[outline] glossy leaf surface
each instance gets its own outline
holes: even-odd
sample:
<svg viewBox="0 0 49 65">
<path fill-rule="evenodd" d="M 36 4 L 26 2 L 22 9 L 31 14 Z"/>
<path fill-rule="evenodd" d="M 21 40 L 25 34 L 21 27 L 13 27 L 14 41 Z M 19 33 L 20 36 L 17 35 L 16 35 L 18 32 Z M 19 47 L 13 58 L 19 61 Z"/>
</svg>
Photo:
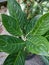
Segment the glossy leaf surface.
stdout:
<svg viewBox="0 0 49 65">
<path fill-rule="evenodd" d="M 3 14 L 2 15 L 2 20 L 3 24 L 8 32 L 11 34 L 15 35 L 16 36 L 21 36 L 22 34 L 22 32 L 19 25 L 18 20 L 16 20 L 10 16 Z"/>
<path fill-rule="evenodd" d="M 12 36 L 4 35 L 0 35 L 0 51 L 10 53 L 17 52 L 22 49 L 23 46 L 24 48 L 24 41 L 23 41 L 20 39 Z"/>
<path fill-rule="evenodd" d="M 41 16 L 42 15 L 38 15 L 36 16 L 30 20 L 27 21 L 26 25 L 25 29 L 26 27 L 26 34 L 28 34 L 33 28 L 34 30 L 34 27 L 36 23 Z"/>
<path fill-rule="evenodd" d="M 22 29 L 23 29 L 27 19 L 26 14 L 22 11 L 21 7 L 17 1 L 15 0 L 8 0 L 8 7 L 10 15 L 14 17 L 16 20 L 16 18 L 20 21 L 18 21 L 21 28 Z"/>
<path fill-rule="evenodd" d="M 24 64 L 25 60 L 25 55 L 24 51 L 19 51 L 17 54 L 15 53 L 9 55 L 5 61 L 3 65 L 24 65 L 25 63 Z"/>
<path fill-rule="evenodd" d="M 35 54 L 42 55 L 49 56 L 49 43 L 45 37 L 41 36 L 31 36 L 29 37 L 28 38 L 28 39 L 26 43 L 28 51 Z"/>
<path fill-rule="evenodd" d="M 45 14 L 39 18 L 39 19 L 35 25 L 34 29 L 32 30 L 31 31 L 32 34 L 35 35 L 44 35 L 49 29 L 49 13 L 47 13 Z"/>
</svg>

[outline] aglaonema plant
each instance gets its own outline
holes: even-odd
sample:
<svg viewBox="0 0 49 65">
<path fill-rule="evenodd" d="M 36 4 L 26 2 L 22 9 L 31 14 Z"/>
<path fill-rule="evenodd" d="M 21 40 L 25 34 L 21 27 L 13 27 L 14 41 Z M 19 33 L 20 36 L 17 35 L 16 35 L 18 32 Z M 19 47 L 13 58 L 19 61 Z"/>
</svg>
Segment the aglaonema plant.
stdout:
<svg viewBox="0 0 49 65">
<path fill-rule="evenodd" d="M 5 52 L 9 54 L 5 61 L 4 61 L 3 65 L 24 65 L 25 63 L 26 57 L 28 52 L 29 53 L 36 54 L 45 56 L 49 56 L 49 42 L 47 38 L 49 36 L 44 36 L 44 35 L 49 29 L 49 13 L 47 13 L 39 17 L 40 16 L 33 18 L 35 19 L 32 18 L 29 22 L 27 19 L 26 15 L 22 10 L 20 6 L 16 1 L 17 0 L 8 0 L 8 6 L 9 14 L 11 15 L 8 15 L 2 14 L 2 22 L 7 31 L 11 34 L 9 35 L 0 35 L 0 50 L 1 52 Z"/>
</svg>

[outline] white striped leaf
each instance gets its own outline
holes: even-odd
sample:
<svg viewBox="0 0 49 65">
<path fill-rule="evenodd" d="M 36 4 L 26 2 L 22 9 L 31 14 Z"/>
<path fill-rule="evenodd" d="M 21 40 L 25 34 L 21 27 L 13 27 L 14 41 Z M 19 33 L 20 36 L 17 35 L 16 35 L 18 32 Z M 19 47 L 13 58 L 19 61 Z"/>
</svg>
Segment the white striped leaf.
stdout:
<svg viewBox="0 0 49 65">
<path fill-rule="evenodd" d="M 4 35 L 0 35 L 0 51 L 3 52 L 10 53 L 17 52 L 23 48 L 24 46 L 24 41 L 23 41 L 20 39 L 12 36 Z"/>
<path fill-rule="evenodd" d="M 38 35 L 44 35 L 49 29 L 49 13 L 47 13 L 45 14 L 39 18 L 39 21 L 38 19 L 35 25 L 34 29 L 32 29 L 29 33 L 29 34 Z"/>
<path fill-rule="evenodd" d="M 17 18 L 15 20 L 13 17 L 3 14 L 2 15 L 2 20 L 3 24 L 8 32 L 11 34 L 15 35 L 16 36 L 21 36 L 22 34 L 22 32 L 19 25 Z"/>
<path fill-rule="evenodd" d="M 27 48 L 29 52 L 40 55 L 49 56 L 49 43 L 45 37 L 41 36 L 35 36 L 37 35 L 28 37 L 27 41 L 26 42 Z"/>
<path fill-rule="evenodd" d="M 26 14 L 22 11 L 21 7 L 17 1 L 15 0 L 8 0 L 8 7 L 10 15 L 16 19 L 16 18 L 20 21 L 17 21 L 21 24 L 19 24 L 21 28 L 22 30 L 25 24 L 27 19 Z"/>
<path fill-rule="evenodd" d="M 20 51 L 16 54 L 17 53 L 10 54 L 5 61 L 3 65 L 24 65 L 25 63 L 25 52 L 21 50 L 22 51 Z"/>
</svg>

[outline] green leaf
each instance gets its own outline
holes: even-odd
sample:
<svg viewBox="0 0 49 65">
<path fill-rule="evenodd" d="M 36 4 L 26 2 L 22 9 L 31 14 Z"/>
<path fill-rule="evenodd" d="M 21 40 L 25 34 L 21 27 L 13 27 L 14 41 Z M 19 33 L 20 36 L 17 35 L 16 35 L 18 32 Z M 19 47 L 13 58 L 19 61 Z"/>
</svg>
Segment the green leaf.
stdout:
<svg viewBox="0 0 49 65">
<path fill-rule="evenodd" d="M 34 29 L 29 32 L 32 33 L 34 35 L 44 35 L 49 29 L 49 13 L 47 13 L 45 14 L 39 18 L 39 19 L 35 25 Z"/>
<path fill-rule="evenodd" d="M 26 42 L 26 45 L 29 52 L 36 54 L 41 55 L 49 56 L 49 43 L 45 37 L 41 36 L 32 36 L 28 37 L 28 38 Z"/>
<path fill-rule="evenodd" d="M 43 36 L 47 38 L 48 42 L 49 40 L 49 29 Z"/>
<path fill-rule="evenodd" d="M 25 52 L 23 51 L 19 51 L 17 54 L 15 53 L 9 55 L 5 61 L 3 65 L 24 65 L 25 63 Z"/>
<path fill-rule="evenodd" d="M 10 15 L 14 17 L 15 18 L 19 17 L 19 16 L 22 11 L 21 7 L 20 6 L 17 2 L 16 0 L 8 0 L 8 7 Z M 20 17 L 21 19 L 21 16 Z"/>
<path fill-rule="evenodd" d="M 17 17 L 19 21 L 18 21 L 20 24 L 20 26 L 23 30 L 24 24 L 25 24 L 27 19 L 26 15 L 22 10 L 20 6 L 17 2 L 16 0 L 8 0 L 8 7 L 10 15 L 14 17 L 16 19 Z"/>
<path fill-rule="evenodd" d="M 4 35 L 0 35 L 0 51 L 3 52 L 10 53 L 17 52 L 23 48 L 24 46 L 24 41 L 18 38 L 12 36 Z"/>
<path fill-rule="evenodd" d="M 38 15 L 36 16 L 30 20 L 28 20 L 25 27 L 26 28 L 25 31 L 26 29 L 26 34 L 28 34 L 34 27 L 37 21 L 41 16 L 42 15 Z"/>
<path fill-rule="evenodd" d="M 41 58 L 45 65 L 49 65 L 49 57 L 41 56 Z"/>
<path fill-rule="evenodd" d="M 18 20 L 16 20 L 10 16 L 3 14 L 2 15 L 2 20 L 3 24 L 8 32 L 11 34 L 15 35 L 16 36 L 21 36 L 22 34 L 22 32 L 19 25 Z"/>
<path fill-rule="evenodd" d="M 49 42 L 49 35 L 44 36 L 46 37 Z"/>
</svg>

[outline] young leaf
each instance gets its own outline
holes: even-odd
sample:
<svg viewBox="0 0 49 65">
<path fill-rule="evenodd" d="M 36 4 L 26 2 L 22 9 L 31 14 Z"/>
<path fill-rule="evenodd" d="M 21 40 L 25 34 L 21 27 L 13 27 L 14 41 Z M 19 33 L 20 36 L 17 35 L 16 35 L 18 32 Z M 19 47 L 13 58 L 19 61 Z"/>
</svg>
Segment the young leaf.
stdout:
<svg viewBox="0 0 49 65">
<path fill-rule="evenodd" d="M 4 14 L 2 14 L 2 20 L 3 24 L 8 32 L 11 34 L 15 35 L 16 36 L 21 36 L 22 34 L 22 32 L 19 25 L 18 20 L 16 20 L 12 17 Z"/>
<path fill-rule="evenodd" d="M 16 0 L 8 0 L 8 7 L 10 15 L 13 16 L 16 20 L 17 16 L 18 18 L 21 12 L 22 14 L 22 10 L 20 6 L 17 2 Z M 21 16 L 20 17 L 21 19 Z"/>
<path fill-rule="evenodd" d="M 26 29 L 26 34 L 28 34 L 34 27 L 37 21 L 41 16 L 42 15 L 39 15 L 35 16 L 35 17 L 28 21 L 27 22 L 25 28 L 26 28 L 25 31 Z"/>
<path fill-rule="evenodd" d="M 41 36 L 32 36 L 28 37 L 28 38 L 26 42 L 27 48 L 29 52 L 34 53 L 40 55 L 42 55 L 49 56 L 49 43 L 45 37 Z"/>
<path fill-rule="evenodd" d="M 18 52 L 20 50 L 24 47 L 24 41 L 23 41 L 20 39 L 12 36 L 4 35 L 0 35 L 0 51 L 8 53 Z"/>
<path fill-rule="evenodd" d="M 42 35 L 46 33 L 49 29 L 49 13 L 47 13 L 45 14 L 39 18 L 39 19 L 35 25 L 34 29 L 30 31 L 32 32 L 29 33 L 32 33 L 34 35 Z"/>
<path fill-rule="evenodd" d="M 8 0 L 8 7 L 10 15 L 14 17 L 16 19 L 17 17 L 19 21 L 18 22 L 20 23 L 20 27 L 23 29 L 25 23 L 27 19 L 26 15 L 22 10 L 20 6 L 17 2 L 16 0 Z"/>
<path fill-rule="evenodd" d="M 25 63 L 25 52 L 23 51 L 19 51 L 17 54 L 15 53 L 9 55 L 5 61 L 3 65 L 24 65 Z"/>
</svg>

